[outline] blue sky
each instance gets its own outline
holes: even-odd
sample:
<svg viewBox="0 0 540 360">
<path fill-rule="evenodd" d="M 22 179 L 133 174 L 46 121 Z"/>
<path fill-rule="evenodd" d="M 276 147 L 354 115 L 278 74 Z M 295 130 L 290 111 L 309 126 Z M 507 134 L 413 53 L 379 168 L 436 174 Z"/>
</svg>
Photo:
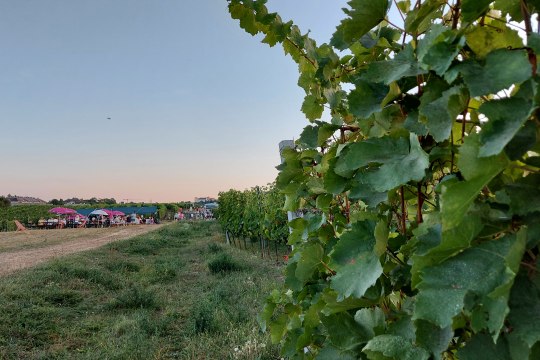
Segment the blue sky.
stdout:
<svg viewBox="0 0 540 360">
<path fill-rule="evenodd" d="M 35 196 L 45 199 L 75 197 L 112 197 L 137 201 L 170 201 L 191 200 L 196 196 L 216 196 L 219 191 L 231 188 L 242 189 L 271 182 L 278 172 L 274 168 L 279 162 L 278 141 L 297 137 L 307 122 L 300 111 L 304 92 L 296 85 L 298 73 L 294 62 L 278 47 L 270 48 L 242 30 L 228 15 L 226 0 L 5 0 L 0 2 L 0 45 L 3 54 L 0 58 L 0 130 L 3 135 L 0 144 L 1 161 L 0 195 L 13 194 Z M 343 14 L 341 10 L 347 1 L 301 0 L 269 0 L 267 6 L 273 11 L 278 11 L 285 20 L 292 19 L 320 43 L 328 41 Z"/>
</svg>

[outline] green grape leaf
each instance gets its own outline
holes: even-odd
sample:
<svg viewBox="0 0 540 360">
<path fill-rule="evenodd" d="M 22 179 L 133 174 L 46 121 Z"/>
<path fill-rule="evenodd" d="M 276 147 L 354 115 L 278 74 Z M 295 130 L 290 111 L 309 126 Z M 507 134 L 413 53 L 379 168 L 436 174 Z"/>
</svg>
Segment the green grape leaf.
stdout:
<svg viewBox="0 0 540 360">
<path fill-rule="evenodd" d="M 388 225 L 386 221 L 382 220 L 377 223 L 374 233 L 376 239 L 376 243 L 374 249 L 376 256 L 382 256 L 386 251 L 388 242 L 389 232 Z"/>
<path fill-rule="evenodd" d="M 518 32 L 503 25 L 499 25 L 497 21 L 495 21 L 489 26 L 476 26 L 466 33 L 466 40 L 467 44 L 475 53 L 478 57 L 483 58 L 489 53 L 496 49 L 515 48 L 523 47 L 523 41 L 519 35 Z"/>
<path fill-rule="evenodd" d="M 328 316 L 322 316 L 321 321 L 325 326 L 329 336 L 330 342 L 337 348 L 343 350 L 352 350 L 367 342 L 370 338 L 369 332 L 368 332 L 356 322 L 352 316 L 346 312 L 342 312 Z"/>
<path fill-rule="evenodd" d="M 379 83 L 371 83 L 364 81 L 357 81 L 355 84 L 355 89 L 350 92 L 348 97 L 349 107 L 352 114 L 361 118 L 366 118 L 376 112 L 380 112 L 382 110 L 381 103 L 385 98 L 389 91 L 389 87 Z"/>
<path fill-rule="evenodd" d="M 335 194 L 335 195 L 339 194 L 344 191 L 348 184 L 348 179 L 339 175 L 335 173 L 335 168 L 338 158 L 333 158 L 329 160 L 329 167 L 324 177 L 324 186 L 328 193 Z"/>
<path fill-rule="evenodd" d="M 401 79 L 404 77 L 415 76 L 427 73 L 427 70 L 422 69 L 415 56 L 413 47 L 409 44 L 391 60 L 379 61 L 370 63 L 365 71 L 361 75 L 364 80 L 375 83 L 382 83 L 389 85 L 393 82 Z"/>
<path fill-rule="evenodd" d="M 523 155 L 535 145 L 536 141 L 536 124 L 532 121 L 527 121 L 523 127 L 521 128 L 507 145 L 505 148 L 505 152 L 511 160 L 521 159 Z"/>
<path fill-rule="evenodd" d="M 461 86 L 455 86 L 441 93 L 435 100 L 430 100 L 434 97 L 429 95 L 429 93 L 424 94 L 429 99 L 426 103 L 421 97 L 420 115 L 426 118 L 425 124 L 429 132 L 437 142 L 441 142 L 449 138 L 453 124 L 456 118 L 463 110 L 467 108 L 469 98 L 466 89 Z"/>
<path fill-rule="evenodd" d="M 286 314 L 281 314 L 270 326 L 270 335 L 272 343 L 276 344 L 280 342 L 280 341 L 283 337 L 287 329 L 287 322 L 288 318 Z"/>
<path fill-rule="evenodd" d="M 508 164 L 508 160 L 504 154 L 500 154 L 495 156 L 480 158 L 479 155 L 481 144 L 478 134 L 472 134 L 467 136 L 464 143 L 460 149 L 460 156 L 458 160 L 458 165 L 463 175 L 466 180 L 472 180 L 481 176 L 485 177 L 486 174 L 495 174 L 498 172 Z"/>
<path fill-rule="evenodd" d="M 350 230 L 343 233 L 340 238 L 338 243 L 334 247 L 332 252 L 330 255 L 332 261 L 330 266 L 343 266 L 352 262 L 360 255 L 367 252 L 373 252 L 376 242 L 374 234 L 376 227 L 376 223 L 371 221 L 360 221 L 353 224 Z"/>
<path fill-rule="evenodd" d="M 295 273 L 295 275 L 300 281 L 305 282 L 309 280 L 314 274 L 316 270 L 320 267 L 324 251 L 321 245 L 317 243 L 313 242 L 305 245 L 302 249 Z"/>
<path fill-rule="evenodd" d="M 349 296 L 360 297 L 364 296 L 366 290 L 375 284 L 378 278 L 382 275 L 383 269 L 377 256 L 373 253 L 368 253 L 367 252 L 359 255 L 350 261 L 350 263 L 343 265 L 336 271 L 336 275 L 331 278 L 331 288 L 338 292 L 338 302 Z"/>
<path fill-rule="evenodd" d="M 371 185 L 366 182 L 364 174 L 359 172 L 351 181 L 351 188 L 349 196 L 352 200 L 360 199 L 370 208 L 374 208 L 381 203 L 388 200 L 388 192 L 379 192 L 375 191 Z"/>
<path fill-rule="evenodd" d="M 229 6 L 229 11 L 233 19 L 239 20 L 240 27 L 250 34 L 255 36 L 259 31 L 255 17 L 254 12 L 243 4 L 235 3 L 230 3 Z"/>
<path fill-rule="evenodd" d="M 317 195 L 316 203 L 316 207 L 320 209 L 325 212 L 327 212 L 331 203 L 334 197 L 330 194 L 322 194 L 318 196 Z"/>
<path fill-rule="evenodd" d="M 412 258 L 413 262 L 411 270 L 412 280 L 411 284 L 414 288 L 420 280 L 420 271 L 426 267 L 436 265 L 469 247 L 472 241 L 480 233 L 483 228 L 483 224 L 480 215 L 474 212 L 469 212 L 457 226 L 443 232 L 439 217 L 434 215 L 427 221 L 419 225 L 419 227 L 413 231 L 415 238 L 418 242 L 416 251 Z"/>
<path fill-rule="evenodd" d="M 508 165 L 508 159 L 504 153 L 494 156 L 483 158 L 478 158 L 479 146 L 479 140 L 477 134 L 471 134 L 466 139 L 460 150 L 460 156 L 458 163 L 460 170 L 467 181 L 451 181 L 447 183 L 442 183 L 441 208 L 443 231 L 450 229 L 459 225 L 470 206 L 477 197 L 482 189 Z"/>
<path fill-rule="evenodd" d="M 441 76 L 446 72 L 465 43 L 465 39 L 461 37 L 457 37 L 454 31 L 447 27 L 437 24 L 431 26 L 429 31 L 424 38 L 419 41 L 417 55 L 418 53 L 418 60 L 426 70 L 432 70 Z"/>
<path fill-rule="evenodd" d="M 528 176 L 520 178 L 519 180 L 514 183 L 508 184 L 505 186 L 505 190 L 510 200 L 510 208 L 514 214 L 520 215 L 524 215 L 535 212 L 540 211 L 540 174 L 529 174 Z"/>
<path fill-rule="evenodd" d="M 347 18 L 341 21 L 340 25 L 337 26 L 336 31 L 332 36 L 330 44 L 341 50 L 345 49 L 352 43 L 356 41 L 382 21 L 383 21 L 390 7 L 390 0 L 351 0 L 347 3 L 352 9 L 343 9 L 348 16 Z"/>
<path fill-rule="evenodd" d="M 371 138 L 367 140 L 349 145 L 342 153 L 337 161 L 335 170 L 338 174 L 345 175 L 352 171 L 370 164 L 383 164 L 379 167 L 371 170 L 365 173 L 357 175 L 357 182 L 367 184 L 373 192 L 382 193 L 414 179 L 417 181 L 423 178 L 425 174 L 425 170 L 429 164 L 429 157 L 422 149 L 415 134 L 410 134 L 408 143 L 405 137 L 393 138 L 389 137 L 377 138 Z"/>
<path fill-rule="evenodd" d="M 423 123 L 419 121 L 419 114 L 417 110 L 416 110 L 409 112 L 403 126 L 412 133 L 413 133 L 420 136 L 424 136 L 428 134 L 428 131 L 426 127 Z"/>
<path fill-rule="evenodd" d="M 405 22 L 405 31 L 412 34 L 416 33 L 417 34 L 422 33 L 428 30 L 433 20 L 441 16 L 441 6 L 446 2 L 442 0 L 428 0 L 423 3 L 419 8 L 416 8 L 408 13 Z"/>
<path fill-rule="evenodd" d="M 442 359 L 441 353 L 447 349 L 452 339 L 454 333 L 451 326 L 441 328 L 427 321 L 422 320 L 418 320 L 415 322 L 416 332 L 416 344 L 430 351 L 434 358 L 438 360 Z"/>
<path fill-rule="evenodd" d="M 410 181 L 420 181 L 425 175 L 425 171 L 429 165 L 429 156 L 423 150 L 416 135 L 410 133 L 410 146 L 408 154 L 402 158 L 398 156 L 391 161 L 386 162 L 375 171 L 367 173 L 365 177 L 366 181 L 370 184 L 375 191 L 381 192 L 390 190 L 400 185 L 405 184 Z"/>
<path fill-rule="evenodd" d="M 319 352 L 315 358 L 315 360 L 333 360 L 337 359 L 344 360 L 357 360 L 357 358 L 353 352 L 343 351 L 338 349 L 330 344 L 323 347 Z"/>
<path fill-rule="evenodd" d="M 506 302 L 518 268 L 521 257 L 525 251 L 526 231 L 522 231 L 517 236 L 513 234 L 507 235 L 497 240 L 489 241 L 468 249 L 438 265 L 424 268 L 421 272 L 421 281 L 417 287 L 419 291 L 416 300 L 413 318 L 427 320 L 440 327 L 444 328 L 451 325 L 454 317 L 462 311 L 465 300 L 465 295 L 469 293 L 475 296 L 473 301 L 477 304 L 481 304 L 484 297 L 488 296 L 491 300 L 500 299 Z M 499 322 L 497 328 L 490 328 L 491 333 L 497 336 L 503 323 Z"/>
<path fill-rule="evenodd" d="M 298 291 L 302 289 L 303 285 L 304 285 L 303 282 L 299 281 L 295 274 L 298 266 L 298 262 L 290 262 L 287 266 L 285 273 L 286 277 L 285 278 L 285 285 L 290 289 Z"/>
<path fill-rule="evenodd" d="M 521 11 L 520 0 L 519 2 L 510 0 L 495 0 L 495 8 L 499 9 L 502 13 L 504 15 L 508 14 L 513 21 L 519 22 L 523 21 L 523 17 Z"/>
<path fill-rule="evenodd" d="M 364 141 L 349 144 L 341 153 L 336 164 L 336 174 L 345 175 L 349 172 L 366 166 L 372 163 L 386 163 L 391 161 L 397 157 L 401 158 L 405 157 L 409 149 L 409 145 L 406 138 L 402 137 L 396 138 L 385 137 L 381 138 L 371 138 Z"/>
<path fill-rule="evenodd" d="M 423 349 L 415 346 L 408 340 L 400 336 L 392 335 L 379 335 L 379 336 L 372 338 L 362 350 L 370 360 L 385 360 L 389 359 L 402 360 L 427 360 L 429 357 L 429 353 Z"/>
<path fill-rule="evenodd" d="M 508 316 L 508 320 L 509 326 L 513 329 L 512 334 L 516 336 L 526 343 L 529 348 L 532 348 L 534 344 L 540 341 L 540 328 L 538 325 L 540 322 L 540 289 L 538 283 L 532 281 L 524 274 L 517 277 L 513 288 L 512 289 L 509 303 L 510 305 L 510 312 Z"/>
<path fill-rule="evenodd" d="M 385 330 L 386 324 L 386 318 L 384 312 L 380 308 L 377 307 L 373 308 L 366 308 L 358 310 L 355 314 L 354 319 L 360 326 L 368 336 L 369 339 L 381 334 Z"/>
<path fill-rule="evenodd" d="M 320 125 L 318 134 L 317 139 L 317 144 L 318 146 L 322 146 L 326 144 L 327 140 L 339 129 L 339 126 L 337 125 L 326 123 L 324 123 Z"/>
<path fill-rule="evenodd" d="M 474 21 L 478 18 L 483 14 L 489 10 L 489 6 L 492 0 L 462 0 L 462 13 L 463 21 L 470 22 Z"/>
<path fill-rule="evenodd" d="M 479 111 L 488 117 L 489 121 L 483 126 L 480 135 L 480 141 L 482 145 L 478 154 L 481 157 L 496 155 L 501 152 L 517 133 L 530 115 L 533 109 L 532 101 L 528 101 L 521 98 L 507 98 L 505 99 L 489 101 L 481 105 Z"/>
<path fill-rule="evenodd" d="M 305 98 L 301 108 L 301 111 L 305 114 L 307 119 L 312 120 L 312 121 L 321 118 L 324 108 L 317 97 L 309 93 Z"/>
<path fill-rule="evenodd" d="M 487 334 L 476 334 L 466 345 L 464 348 L 460 349 L 457 354 L 460 360 L 507 360 L 511 358 L 509 352 L 506 342 L 501 341 L 496 344 L 493 341 Z"/>
<path fill-rule="evenodd" d="M 536 54 L 539 54 L 540 52 L 540 34 L 534 33 L 535 32 L 528 34 L 527 41 L 527 46 L 531 48 Z"/>
<path fill-rule="evenodd" d="M 303 130 L 297 142 L 305 147 L 310 148 L 316 148 L 318 143 L 318 136 L 319 128 L 318 126 L 308 125 Z"/>
<path fill-rule="evenodd" d="M 522 98 L 506 98 L 498 100 L 493 100 L 483 103 L 478 112 L 483 113 L 489 120 L 482 128 L 480 135 L 481 146 L 478 154 L 481 158 L 499 154 L 512 139 L 520 129 L 530 115 L 533 109 L 532 101 L 528 101 Z"/>
<path fill-rule="evenodd" d="M 364 298 L 362 299 L 351 297 L 346 298 L 338 302 L 338 297 L 337 293 L 329 288 L 326 288 L 322 294 L 322 298 L 325 304 L 324 308 L 322 309 L 321 313 L 325 315 L 329 315 L 342 312 L 365 307 L 369 307 L 375 305 L 375 302 Z"/>
<path fill-rule="evenodd" d="M 289 221 L 288 225 L 291 230 L 291 233 L 295 235 L 291 237 L 290 241 L 293 237 L 295 239 L 294 243 L 299 242 L 301 242 L 307 240 L 308 234 L 307 226 L 307 222 L 303 217 L 299 217 Z"/>
<path fill-rule="evenodd" d="M 374 235 L 375 227 L 375 223 L 370 221 L 363 221 L 354 223 L 350 231 L 344 233 L 330 255 L 331 259 L 330 266 L 336 270 L 336 275 L 331 278 L 331 287 L 338 292 L 338 302 L 352 295 L 359 298 L 363 296 L 368 288 L 375 284 L 376 281 L 382 273 L 382 267 L 378 258 L 373 252 L 376 242 Z"/>
<path fill-rule="evenodd" d="M 471 61 L 465 62 L 457 66 L 462 75 L 465 82 L 469 89 L 470 93 L 473 97 L 491 94 L 494 94 L 513 85 L 521 83 L 532 77 L 531 63 L 530 65 L 527 54 L 524 50 L 511 50 L 502 49 L 495 50 L 488 54 L 484 65 Z"/>
<path fill-rule="evenodd" d="M 306 183 L 306 185 L 309 190 L 312 194 L 323 194 L 327 192 L 324 188 L 324 183 L 322 178 L 315 177 L 311 177 Z"/>
</svg>

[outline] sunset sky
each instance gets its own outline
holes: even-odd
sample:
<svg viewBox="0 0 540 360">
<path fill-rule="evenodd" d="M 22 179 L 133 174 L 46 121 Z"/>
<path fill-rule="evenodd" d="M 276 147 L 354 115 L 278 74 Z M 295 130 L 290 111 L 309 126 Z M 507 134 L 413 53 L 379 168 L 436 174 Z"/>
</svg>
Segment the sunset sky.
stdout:
<svg viewBox="0 0 540 360">
<path fill-rule="evenodd" d="M 270 48 L 245 32 L 229 16 L 226 0 L 19 0 L 0 2 L 0 46 L 3 54 L 0 58 L 0 130 L 3 136 L 0 142 L 0 195 L 14 194 L 39 197 L 43 199 L 78 197 L 113 197 L 117 200 L 166 202 L 192 200 L 196 196 L 216 196 L 220 190 L 241 189 L 272 182 L 277 174 L 275 167 L 279 162 L 278 143 L 284 139 L 297 138 L 307 122 L 300 110 L 304 92 L 296 84 L 298 75 L 295 63 L 278 47 Z M 343 15 L 341 9 L 347 1 L 309 0 L 269 0 L 267 5 L 273 11 L 278 11 L 285 20 L 291 19 L 320 43 L 327 42 Z"/>
</svg>

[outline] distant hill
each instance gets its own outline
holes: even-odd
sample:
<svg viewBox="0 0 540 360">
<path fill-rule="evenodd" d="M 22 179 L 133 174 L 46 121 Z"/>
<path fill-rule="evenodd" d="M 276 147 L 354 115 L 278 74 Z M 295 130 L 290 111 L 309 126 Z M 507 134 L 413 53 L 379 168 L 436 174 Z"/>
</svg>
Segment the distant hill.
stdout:
<svg viewBox="0 0 540 360">
<path fill-rule="evenodd" d="M 11 205 L 35 204 L 47 204 L 47 202 L 41 199 L 33 197 L 27 196 L 21 196 L 8 194 L 6 197 L 11 203 Z"/>
</svg>

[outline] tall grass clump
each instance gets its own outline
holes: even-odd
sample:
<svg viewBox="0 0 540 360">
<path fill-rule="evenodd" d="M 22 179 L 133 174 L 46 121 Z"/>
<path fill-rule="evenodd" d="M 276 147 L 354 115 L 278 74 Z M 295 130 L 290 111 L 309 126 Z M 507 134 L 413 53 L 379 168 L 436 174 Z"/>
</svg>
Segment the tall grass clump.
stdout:
<svg viewBox="0 0 540 360">
<path fill-rule="evenodd" d="M 133 286 L 119 293 L 117 297 L 112 300 L 108 305 L 107 308 L 112 309 L 155 309 L 159 308 L 157 300 L 155 296 L 154 292 L 150 291 L 146 289 L 142 289 L 136 286 Z"/>
<path fill-rule="evenodd" d="M 243 270 L 243 266 L 241 265 L 228 254 L 226 253 L 221 253 L 208 262 L 208 267 L 211 273 L 215 274 L 222 273 L 226 273 Z"/>
</svg>

